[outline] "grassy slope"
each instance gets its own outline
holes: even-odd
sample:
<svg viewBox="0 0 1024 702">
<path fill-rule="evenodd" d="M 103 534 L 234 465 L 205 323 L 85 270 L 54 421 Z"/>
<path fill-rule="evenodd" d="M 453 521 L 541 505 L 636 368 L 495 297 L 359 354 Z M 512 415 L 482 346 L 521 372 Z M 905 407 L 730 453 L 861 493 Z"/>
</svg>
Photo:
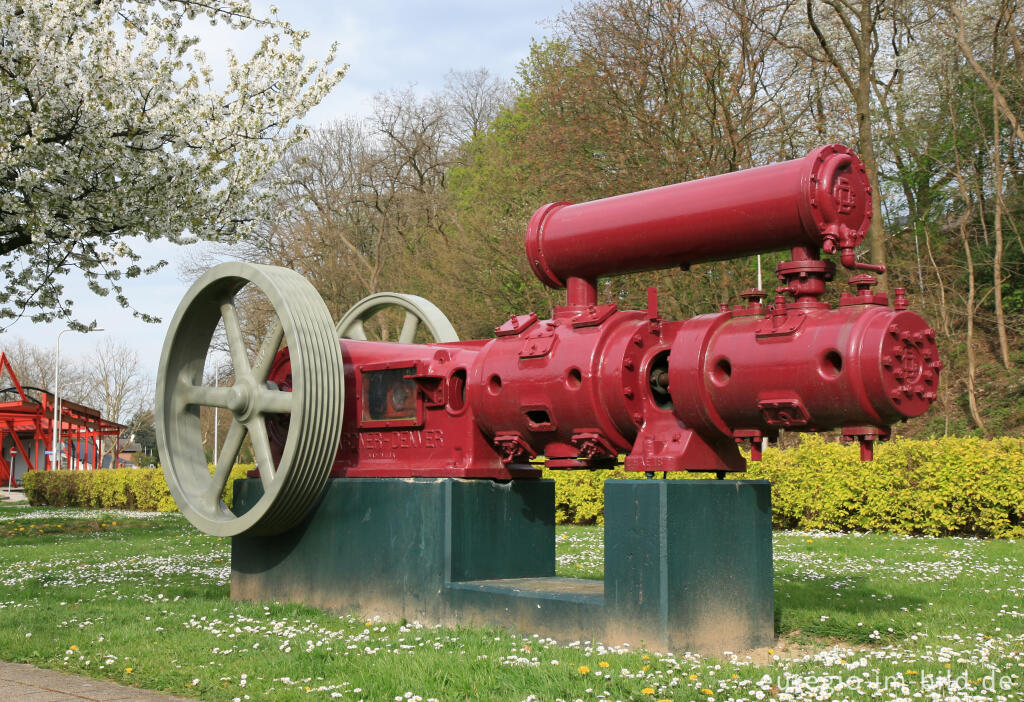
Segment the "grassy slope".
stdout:
<svg viewBox="0 0 1024 702">
<path fill-rule="evenodd" d="M 229 542 L 199 534 L 176 515 L 151 519 L 0 506 L 0 657 L 209 700 L 258 699 L 467 699 L 478 700 L 573 699 L 803 699 L 818 691 L 828 698 L 898 699 L 918 693 L 963 694 L 962 686 L 981 699 L 1020 699 L 1024 668 L 1024 545 L 1005 541 L 782 533 L 775 536 L 777 627 L 789 652 L 761 651 L 750 657 L 711 659 L 606 648 L 587 642 L 554 642 L 499 630 L 439 629 L 335 615 L 296 605 L 236 603 L 227 598 Z M 559 528 L 559 574 L 601 577 L 601 528 Z"/>
</svg>

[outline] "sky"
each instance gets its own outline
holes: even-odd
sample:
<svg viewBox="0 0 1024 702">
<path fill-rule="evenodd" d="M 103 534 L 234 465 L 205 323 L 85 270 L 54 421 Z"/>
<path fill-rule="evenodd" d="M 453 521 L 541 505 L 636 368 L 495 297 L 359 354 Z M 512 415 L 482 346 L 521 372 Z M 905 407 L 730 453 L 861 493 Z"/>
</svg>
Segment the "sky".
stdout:
<svg viewBox="0 0 1024 702">
<path fill-rule="evenodd" d="M 326 55 L 331 42 L 338 41 L 337 63 L 350 65 L 346 76 L 302 123 L 314 126 L 338 119 L 369 116 L 374 95 L 411 87 L 422 96 L 442 89 L 446 73 L 483 68 L 500 77 L 511 78 L 519 62 L 526 57 L 532 39 L 549 35 L 548 22 L 572 4 L 564 0 L 520 0 L 514 3 L 483 0 L 370 0 L 304 1 L 278 4 L 280 17 L 312 33 L 304 47 L 305 56 L 317 59 Z M 83 321 L 95 320 L 104 331 L 85 335 L 70 331 L 61 337 L 61 358 L 84 357 L 106 335 L 137 350 L 149 375 L 155 381 L 160 354 L 170 319 L 189 286 L 178 269 L 187 252 L 168 243 L 141 244 L 135 248 L 149 263 L 165 258 L 170 264 L 157 274 L 124 282 L 127 297 L 137 309 L 162 318 L 160 325 L 141 322 L 111 299 L 94 296 L 78 278 L 67 279 L 66 290 L 74 301 L 77 317 Z M 231 46 L 241 57 L 254 47 L 256 39 L 205 27 L 199 29 L 200 46 L 216 69 L 226 47 Z M 19 337 L 38 346 L 52 348 L 64 323 L 39 324 L 23 318 L 8 328 L 6 335 Z M 255 1 L 256 11 L 265 10 L 269 3 Z"/>
</svg>

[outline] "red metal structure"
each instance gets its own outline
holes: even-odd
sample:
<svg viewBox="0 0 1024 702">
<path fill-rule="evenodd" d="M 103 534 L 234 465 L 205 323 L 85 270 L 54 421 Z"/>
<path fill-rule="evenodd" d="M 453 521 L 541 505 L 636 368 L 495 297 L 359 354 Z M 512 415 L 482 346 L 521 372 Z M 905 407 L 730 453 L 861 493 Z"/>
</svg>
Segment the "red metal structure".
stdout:
<svg viewBox="0 0 1024 702">
<path fill-rule="evenodd" d="M 924 413 L 936 398 L 941 363 L 931 327 L 909 308 L 904 289 L 895 288 L 893 299 L 871 289 L 881 268 L 855 261 L 871 220 L 871 191 L 861 161 L 848 148 L 833 144 L 786 163 L 581 204 L 555 203 L 539 208 L 528 225 L 525 244 L 530 267 L 543 284 L 566 291 L 566 301 L 542 321 L 535 312 L 510 316 L 490 339 L 459 341 L 452 325 L 429 301 L 385 292 L 364 298 L 336 322 L 316 289 L 294 270 L 236 261 L 212 267 L 191 286 L 171 320 L 160 361 L 155 409 L 157 439 L 166 482 L 184 516 L 207 534 L 232 538 L 232 598 L 278 600 L 447 625 L 488 624 L 551 636 L 714 653 L 768 646 L 775 638 L 770 487 L 766 480 L 608 480 L 604 484 L 605 582 L 555 577 L 555 486 L 531 460 L 542 455 L 553 469 L 598 469 L 616 466 L 622 454 L 630 471 L 713 471 L 719 476 L 747 467 L 737 444 L 750 441 L 752 460 L 779 431 L 835 431 L 860 443 L 862 459 L 871 459 L 874 441 L 889 438 L 891 424 Z M 661 319 L 656 289 L 648 290 L 646 310 L 623 310 L 598 296 L 598 277 L 785 250 L 775 291 L 747 290 L 742 302 L 680 322 Z M 239 319 L 238 294 L 249 285 L 261 291 L 275 314 L 256 353 L 251 355 Z M 205 385 L 204 372 L 218 327 L 224 328 L 234 378 L 231 387 Z M 211 468 L 203 443 L 201 407 L 219 407 L 231 413 L 231 424 Z M 367 340 L 365 320 L 392 304 L 406 311 L 397 343 Z M 259 470 L 235 485 L 231 509 L 222 498 L 239 452 L 248 438 Z M 838 268 L 825 252 L 851 272 L 852 291 L 824 298 Z"/>
<path fill-rule="evenodd" d="M 27 471 L 55 469 L 57 462 L 47 454 L 53 444 L 54 396 L 50 391 L 21 385 L 6 355 L 0 352 L 0 377 L 5 369 L 13 385 L 0 391 L 0 487 L 19 486 L 18 476 Z M 119 436 L 124 426 L 103 419 L 99 411 L 61 398 L 59 416 L 62 459 L 60 463 L 74 469 L 96 469 L 100 467 L 102 437 Z"/>
<path fill-rule="evenodd" d="M 549 468 L 609 468 L 623 452 L 628 471 L 742 471 L 746 467 L 736 443 L 750 441 L 753 459 L 758 461 L 763 438 L 776 438 L 780 430 L 810 431 L 841 430 L 843 438 L 860 441 L 862 458 L 870 461 L 874 441 L 888 439 L 891 424 L 923 413 L 936 398 L 940 362 L 933 329 L 909 307 L 904 289 L 896 288 L 894 300 L 871 290 L 880 267 L 856 262 L 853 249 L 864 239 L 871 218 L 871 190 L 859 157 L 842 145 L 819 147 L 802 159 L 586 203 L 555 203 L 539 208 L 529 223 L 525 246 L 533 272 L 548 286 L 567 289 L 567 301 L 546 321 L 532 313 L 516 315 L 497 328 L 495 339 L 421 345 L 341 339 L 345 373 L 345 402 L 341 441 L 331 476 L 447 476 L 509 479 L 537 474 L 529 459 L 545 455 Z M 630 311 L 597 302 L 596 279 L 603 276 L 739 257 L 789 248 L 791 257 L 777 266 L 779 285 L 772 295 L 759 289 L 744 292 L 745 302 L 684 321 L 666 321 L 659 316 L 656 290 L 650 289 L 647 310 Z M 837 269 L 820 252 L 835 254 L 853 276 L 836 309 L 821 298 Z M 287 347 L 277 355 L 269 380 L 286 391 L 292 384 Z M 289 420 L 285 414 L 268 420 L 275 461 L 279 460 Z"/>
</svg>

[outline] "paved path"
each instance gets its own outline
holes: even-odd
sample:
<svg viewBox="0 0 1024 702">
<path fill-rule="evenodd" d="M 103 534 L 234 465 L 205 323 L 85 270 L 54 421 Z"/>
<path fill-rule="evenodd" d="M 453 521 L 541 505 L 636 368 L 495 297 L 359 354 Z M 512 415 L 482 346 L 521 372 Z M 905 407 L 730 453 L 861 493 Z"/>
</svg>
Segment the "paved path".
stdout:
<svg viewBox="0 0 1024 702">
<path fill-rule="evenodd" d="M 0 700 L 15 702 L 75 702 L 85 700 L 92 702 L 134 701 L 145 702 L 190 702 L 185 699 L 139 689 L 38 668 L 30 665 L 0 662 Z"/>
</svg>

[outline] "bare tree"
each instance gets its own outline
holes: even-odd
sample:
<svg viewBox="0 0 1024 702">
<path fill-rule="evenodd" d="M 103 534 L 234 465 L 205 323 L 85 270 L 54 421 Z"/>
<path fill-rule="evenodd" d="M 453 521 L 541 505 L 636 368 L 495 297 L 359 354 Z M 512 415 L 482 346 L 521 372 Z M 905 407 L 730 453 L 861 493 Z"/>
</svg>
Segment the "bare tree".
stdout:
<svg viewBox="0 0 1024 702">
<path fill-rule="evenodd" d="M 864 163 L 869 180 L 876 195 L 872 200 L 872 220 L 869 233 L 872 263 L 884 265 L 886 260 L 885 237 L 882 219 L 879 165 L 872 115 L 873 90 L 878 83 L 888 84 L 895 79 L 898 69 L 894 64 L 888 77 L 880 77 L 879 53 L 888 45 L 884 32 L 899 14 L 901 0 L 805 0 L 803 9 L 807 25 L 813 36 L 812 41 L 803 41 L 779 34 L 779 39 L 802 51 L 815 62 L 833 69 L 848 93 L 856 111 L 856 131 L 859 153 Z M 884 275 L 878 280 L 881 290 L 888 286 Z"/>
<path fill-rule="evenodd" d="M 447 74 L 445 88 L 441 96 L 449 116 L 451 137 L 458 143 L 467 143 L 478 137 L 497 116 L 502 108 L 508 105 L 512 100 L 513 95 L 509 83 L 493 75 L 485 67 L 470 71 L 452 71 Z"/>
<path fill-rule="evenodd" d="M 6 354 L 22 386 L 30 386 L 53 392 L 55 353 L 54 348 L 35 345 L 20 338 L 5 335 L 0 349 Z M 62 348 L 59 394 L 62 398 L 81 403 L 87 404 L 90 399 L 90 383 L 75 352 L 75 347 L 68 343 L 66 336 Z M 9 387 L 13 384 L 0 379 L 0 390 Z"/>
<path fill-rule="evenodd" d="M 1017 112 L 1011 104 L 1014 93 L 1019 93 L 1024 74 L 1014 70 L 1020 66 L 1010 59 L 1010 51 L 1016 51 L 1018 61 L 1024 59 L 1015 26 L 1021 21 L 1018 2 L 1014 0 L 999 0 L 980 12 L 978 7 L 972 8 L 973 22 L 965 14 L 965 8 L 956 0 L 947 4 L 939 15 L 939 25 L 947 36 L 951 37 L 973 71 L 983 82 L 991 93 L 992 105 L 992 165 L 994 258 L 992 266 L 995 320 L 1000 357 L 1005 368 L 1010 369 L 1011 363 L 1006 318 L 1003 299 L 1004 214 L 1008 215 L 1004 195 L 1004 169 L 1000 132 L 1004 121 L 1011 127 L 1010 139 L 1024 143 L 1024 133 Z M 974 49 L 979 37 L 988 44 L 987 59 L 988 66 L 984 65 L 985 57 Z"/>
<path fill-rule="evenodd" d="M 435 287 L 441 276 L 425 263 L 424 249 L 443 249 L 452 228 L 452 215 L 446 191 L 450 169 L 457 162 L 461 128 L 480 128 L 496 108 L 502 84 L 484 71 L 469 74 L 452 74 L 449 95 L 460 100 L 459 109 L 451 108 L 440 95 L 419 99 L 410 89 L 376 97 L 374 114 L 365 121 L 340 121 L 317 131 L 289 153 L 281 168 L 287 185 L 282 189 L 277 218 L 234 253 L 247 259 L 286 266 L 302 273 L 315 285 L 336 317 L 365 295 L 388 290 L 425 293 Z M 245 316 L 257 322 L 260 317 L 254 304 Z M 465 121 L 458 125 L 452 115 L 460 110 Z M 387 326 L 375 331 L 387 335 Z"/>
<path fill-rule="evenodd" d="M 126 425 L 120 439 L 125 442 L 134 434 L 152 403 L 152 380 L 145 373 L 137 351 L 121 342 L 106 338 L 96 346 L 94 351 L 87 359 L 86 373 L 91 385 L 90 400 L 92 405 L 100 410 L 105 419 Z M 117 443 L 113 436 L 104 441 L 103 455 L 114 455 Z M 116 465 L 116 455 L 111 463 Z"/>
</svg>

